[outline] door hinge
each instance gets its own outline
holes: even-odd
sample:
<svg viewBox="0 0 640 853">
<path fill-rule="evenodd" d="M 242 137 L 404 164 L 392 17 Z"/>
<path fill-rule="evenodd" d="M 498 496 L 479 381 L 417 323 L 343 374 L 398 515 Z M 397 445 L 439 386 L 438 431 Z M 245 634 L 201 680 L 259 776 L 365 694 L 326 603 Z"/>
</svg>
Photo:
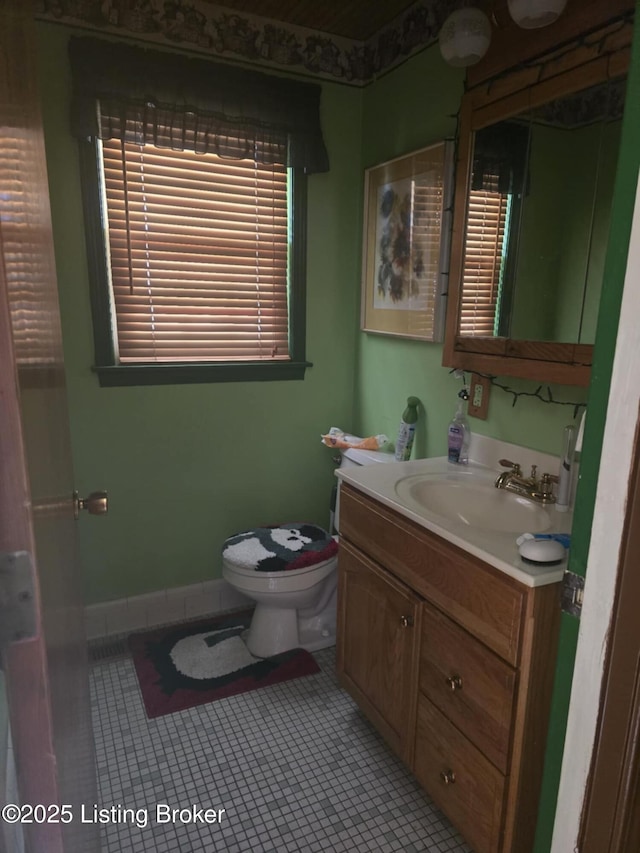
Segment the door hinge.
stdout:
<svg viewBox="0 0 640 853">
<path fill-rule="evenodd" d="M 563 578 L 561 596 L 561 610 L 564 612 L 574 616 L 580 619 L 582 608 L 585 582 L 585 578 L 572 572 L 566 571 Z"/>
<path fill-rule="evenodd" d="M 21 552 L 0 553 L 0 646 L 5 646 L 16 641 L 35 637 L 37 633 L 33 566 L 31 556 L 28 552 Z"/>
</svg>

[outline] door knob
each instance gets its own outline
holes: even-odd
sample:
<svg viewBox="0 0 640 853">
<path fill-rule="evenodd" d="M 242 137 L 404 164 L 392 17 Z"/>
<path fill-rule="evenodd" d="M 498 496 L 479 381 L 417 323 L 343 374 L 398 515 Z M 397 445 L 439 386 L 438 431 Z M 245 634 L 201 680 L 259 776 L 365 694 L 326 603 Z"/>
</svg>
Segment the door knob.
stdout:
<svg viewBox="0 0 640 853">
<path fill-rule="evenodd" d="M 440 773 L 440 777 L 445 785 L 450 785 L 455 783 L 456 779 L 455 774 L 453 770 L 449 769 Z"/>
<path fill-rule="evenodd" d="M 77 520 L 79 516 L 80 510 L 86 510 L 91 514 L 98 515 L 107 513 L 108 509 L 108 496 L 106 491 L 99 491 L 93 492 L 83 499 L 79 498 L 77 490 L 73 492 L 74 518 Z"/>
<path fill-rule="evenodd" d="M 446 678 L 446 682 L 451 690 L 454 691 L 462 689 L 463 684 L 461 676 L 456 675 L 452 675 Z"/>
<path fill-rule="evenodd" d="M 414 620 L 412 616 L 408 616 L 404 615 L 400 617 L 400 622 L 403 628 L 404 627 L 412 627 L 414 623 Z"/>
</svg>

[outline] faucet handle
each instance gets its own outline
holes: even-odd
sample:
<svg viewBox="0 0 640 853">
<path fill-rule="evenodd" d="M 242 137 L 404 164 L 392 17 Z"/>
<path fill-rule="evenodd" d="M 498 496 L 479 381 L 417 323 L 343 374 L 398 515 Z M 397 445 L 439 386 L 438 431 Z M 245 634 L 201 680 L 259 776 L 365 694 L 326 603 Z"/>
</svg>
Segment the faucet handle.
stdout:
<svg viewBox="0 0 640 853">
<path fill-rule="evenodd" d="M 555 502 L 555 497 L 553 491 L 553 484 L 558 482 L 558 476 L 547 473 L 543 473 L 540 483 L 540 496 L 543 501 Z"/>
<path fill-rule="evenodd" d="M 521 469 L 520 464 L 504 459 L 499 460 L 499 464 L 504 467 L 510 468 L 513 474 L 517 476 L 521 475 Z"/>
</svg>

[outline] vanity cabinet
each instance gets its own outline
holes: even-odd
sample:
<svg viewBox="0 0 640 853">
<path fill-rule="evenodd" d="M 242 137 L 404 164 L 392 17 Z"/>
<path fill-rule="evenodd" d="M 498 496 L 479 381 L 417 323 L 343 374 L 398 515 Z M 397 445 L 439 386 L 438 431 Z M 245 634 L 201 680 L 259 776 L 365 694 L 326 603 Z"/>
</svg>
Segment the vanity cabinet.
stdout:
<svg viewBox="0 0 640 853">
<path fill-rule="evenodd" d="M 477 853 L 529 853 L 533 846 L 542 773 L 560 613 L 560 584 L 530 587 L 506 575 L 343 482 L 341 493 L 337 667 L 339 681 Z"/>
</svg>

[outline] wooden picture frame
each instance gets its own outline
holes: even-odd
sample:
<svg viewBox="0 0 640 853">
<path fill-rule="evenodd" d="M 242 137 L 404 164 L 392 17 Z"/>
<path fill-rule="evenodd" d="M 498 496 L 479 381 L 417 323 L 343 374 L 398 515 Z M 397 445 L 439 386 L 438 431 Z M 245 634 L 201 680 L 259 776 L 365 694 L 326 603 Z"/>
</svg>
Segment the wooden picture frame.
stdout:
<svg viewBox="0 0 640 853">
<path fill-rule="evenodd" d="M 434 342 L 443 340 L 450 247 L 453 157 L 453 141 L 446 140 L 365 170 L 361 327 L 363 331 Z"/>
</svg>

